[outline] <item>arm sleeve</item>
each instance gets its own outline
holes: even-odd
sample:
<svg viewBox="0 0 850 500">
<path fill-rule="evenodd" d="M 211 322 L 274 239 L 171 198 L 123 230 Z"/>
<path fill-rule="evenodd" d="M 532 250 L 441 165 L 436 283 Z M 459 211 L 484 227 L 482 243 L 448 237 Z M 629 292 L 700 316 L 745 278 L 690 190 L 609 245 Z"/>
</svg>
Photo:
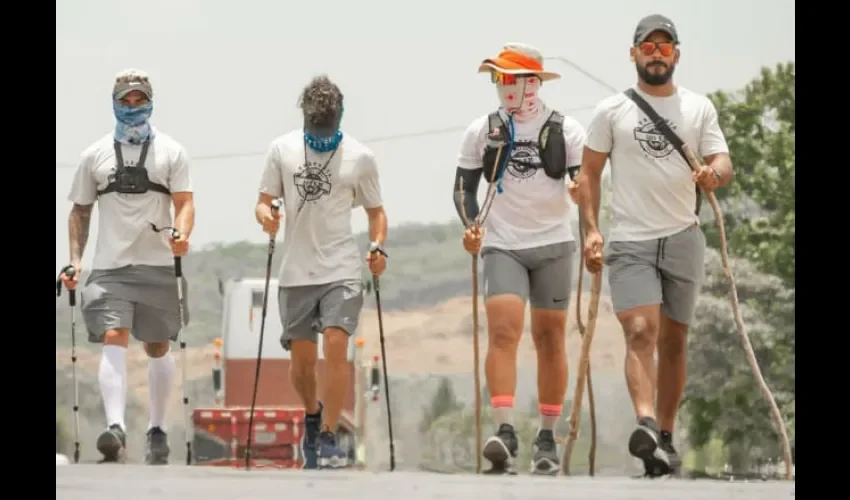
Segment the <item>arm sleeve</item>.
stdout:
<svg viewBox="0 0 850 500">
<path fill-rule="evenodd" d="M 453 194 L 452 198 L 458 215 L 462 222 L 464 210 L 469 220 L 474 219 L 478 214 L 480 209 L 477 199 L 478 186 L 483 172 L 483 156 L 485 145 L 486 126 L 488 121 L 488 116 L 483 116 L 472 122 L 464 132 L 458 157 L 458 165 L 453 185 Z M 461 197 L 461 183 L 462 181 L 463 193 Z"/>
<path fill-rule="evenodd" d="M 612 126 L 610 118 L 609 107 L 607 101 L 602 101 L 595 109 L 587 130 L 586 146 L 590 149 L 602 153 L 610 153 L 613 146 L 613 141 Z"/>
<path fill-rule="evenodd" d="M 275 198 L 279 198 L 283 196 L 282 170 L 280 167 L 280 158 L 276 147 L 273 143 L 269 148 L 266 155 L 264 169 L 261 176 L 259 191 L 261 193 L 269 195 Z"/>
<path fill-rule="evenodd" d="M 360 173 L 355 195 L 355 204 L 361 205 L 366 209 L 376 208 L 382 206 L 382 198 L 379 174 L 375 158 L 373 152 L 367 152 L 360 157 Z"/>
<path fill-rule="evenodd" d="M 173 193 L 182 192 L 193 192 L 189 164 L 189 158 L 184 148 L 180 147 L 177 151 L 172 163 L 168 181 L 169 190 Z"/>
<path fill-rule="evenodd" d="M 461 221 L 465 221 L 463 215 L 465 213 L 470 221 L 476 218 L 480 209 L 477 199 L 478 186 L 483 172 L 481 168 L 473 170 L 457 167 L 456 174 L 453 190 L 453 199 L 456 210 Z"/>
<path fill-rule="evenodd" d="M 705 157 L 720 153 L 729 153 L 728 146 L 723 132 L 719 125 L 718 114 L 714 105 L 710 99 L 706 98 L 705 110 L 703 121 L 702 132 L 699 144 L 699 155 Z"/>
<path fill-rule="evenodd" d="M 70 191 L 68 196 L 68 200 L 77 205 L 91 205 L 97 200 L 97 182 L 93 175 L 92 169 L 93 163 L 93 156 L 89 151 L 85 151 L 81 156 L 78 166 L 75 172 Z"/>
</svg>

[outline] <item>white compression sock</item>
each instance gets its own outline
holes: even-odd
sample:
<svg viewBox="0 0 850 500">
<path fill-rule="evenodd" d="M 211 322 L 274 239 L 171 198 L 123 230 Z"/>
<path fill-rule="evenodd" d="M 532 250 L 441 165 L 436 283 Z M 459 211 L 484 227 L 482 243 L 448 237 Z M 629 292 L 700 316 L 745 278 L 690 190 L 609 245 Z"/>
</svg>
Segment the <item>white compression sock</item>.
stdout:
<svg viewBox="0 0 850 500">
<path fill-rule="evenodd" d="M 122 429 L 126 430 L 124 419 L 126 400 L 126 347 L 112 345 L 104 345 L 99 368 L 98 377 L 108 426 L 114 424 L 120 425 Z"/>
<path fill-rule="evenodd" d="M 149 358 L 148 375 L 150 398 L 150 420 L 148 428 L 157 427 L 165 430 L 165 416 L 171 393 L 176 370 L 176 365 L 170 349 L 165 355 L 159 358 Z"/>
</svg>

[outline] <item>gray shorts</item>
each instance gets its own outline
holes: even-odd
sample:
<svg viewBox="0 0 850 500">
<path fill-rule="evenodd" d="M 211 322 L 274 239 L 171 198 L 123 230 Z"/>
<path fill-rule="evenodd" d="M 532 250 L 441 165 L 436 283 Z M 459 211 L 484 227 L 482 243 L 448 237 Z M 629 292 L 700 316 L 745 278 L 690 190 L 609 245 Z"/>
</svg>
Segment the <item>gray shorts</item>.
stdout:
<svg viewBox="0 0 850 500">
<path fill-rule="evenodd" d="M 283 349 L 290 350 L 290 340 L 297 339 L 318 341 L 318 334 L 331 327 L 340 328 L 350 335 L 354 334 L 358 325 L 359 316 L 364 302 L 362 281 L 358 280 L 343 280 L 325 284 L 285 287 L 279 287 L 279 309 L 283 332 L 280 339 Z"/>
<path fill-rule="evenodd" d="M 567 309 L 570 300 L 573 260 L 576 244 L 572 241 L 518 250 L 506 250 L 489 247 L 482 248 L 481 253 L 483 263 L 484 291 L 485 297 L 509 294 L 518 296 L 524 301 L 529 301 L 532 308 L 545 309 Z"/>
<path fill-rule="evenodd" d="M 129 329 L 133 337 L 142 343 L 163 343 L 176 340 L 180 330 L 180 320 L 178 304 L 177 284 L 173 266 L 152 266 L 140 265 L 108 270 L 92 270 L 80 294 L 80 304 L 83 318 L 87 328 L 89 341 L 93 343 L 103 343 L 105 331 L 117 329 Z M 189 322 L 188 303 L 188 285 L 184 275 L 183 280 L 183 292 L 184 325 Z"/>
<path fill-rule="evenodd" d="M 610 291 L 614 310 L 618 313 L 642 306 L 661 304 L 661 311 L 672 320 L 684 324 L 690 324 L 704 277 L 705 236 L 699 226 L 693 225 L 680 232 L 664 238 L 642 241 L 612 241 L 604 259 L 608 267 Z"/>
</svg>

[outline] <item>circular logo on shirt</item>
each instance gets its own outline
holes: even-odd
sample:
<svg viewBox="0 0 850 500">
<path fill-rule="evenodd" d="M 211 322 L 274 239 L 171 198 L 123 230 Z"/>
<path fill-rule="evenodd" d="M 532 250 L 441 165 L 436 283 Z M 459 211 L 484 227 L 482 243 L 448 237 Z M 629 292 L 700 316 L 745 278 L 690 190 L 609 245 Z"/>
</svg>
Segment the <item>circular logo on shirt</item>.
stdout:
<svg viewBox="0 0 850 500">
<path fill-rule="evenodd" d="M 517 141 L 514 145 L 510 160 L 507 165 L 506 169 L 511 176 L 521 181 L 529 179 L 535 175 L 537 171 L 542 165 L 538 149 L 537 144 L 529 141 Z"/>
<path fill-rule="evenodd" d="M 674 149 L 672 145 L 655 126 L 654 123 L 644 118 L 634 130 L 634 137 L 644 152 L 654 158 L 659 159 L 665 158 L 671 154 Z M 675 125 L 668 121 L 668 125 L 675 130 Z"/>
<path fill-rule="evenodd" d="M 294 176 L 294 183 L 302 202 L 311 202 L 316 201 L 325 196 L 330 194 L 332 186 L 330 180 L 330 175 L 324 171 L 321 165 L 317 163 L 310 162 L 300 168 Z"/>
</svg>

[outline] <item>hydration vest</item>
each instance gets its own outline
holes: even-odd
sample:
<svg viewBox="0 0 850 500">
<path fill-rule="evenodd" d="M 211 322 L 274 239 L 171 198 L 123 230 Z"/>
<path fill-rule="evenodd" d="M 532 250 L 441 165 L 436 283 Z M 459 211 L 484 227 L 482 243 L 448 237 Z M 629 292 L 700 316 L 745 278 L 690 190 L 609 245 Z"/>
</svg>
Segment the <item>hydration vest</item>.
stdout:
<svg viewBox="0 0 850 500">
<path fill-rule="evenodd" d="M 563 179 L 567 172 L 566 159 L 566 146 L 563 134 L 563 128 L 564 116 L 557 111 L 552 111 L 540 131 L 538 139 L 539 156 L 545 173 L 551 178 L 557 180 Z M 509 154 L 508 147 L 508 140 L 510 133 L 507 125 L 498 111 L 488 115 L 488 129 L 487 144 L 483 156 L 483 171 L 485 179 L 489 182 L 494 178 L 494 169 L 501 169 L 505 162 L 505 155 Z M 537 166 L 520 159 L 508 160 L 531 168 Z M 500 144 L 502 148 L 501 153 L 496 166 L 496 157 Z"/>
<path fill-rule="evenodd" d="M 143 143 L 138 163 L 133 167 L 125 167 L 120 143 L 114 140 L 114 148 L 117 165 L 114 176 L 107 186 L 102 190 L 97 191 L 98 196 L 114 192 L 125 194 L 143 194 L 149 191 L 153 191 L 168 195 L 171 194 L 169 189 L 162 185 L 150 181 L 147 170 L 145 169 L 144 165 L 148 152 L 150 141 L 148 140 Z"/>
</svg>

